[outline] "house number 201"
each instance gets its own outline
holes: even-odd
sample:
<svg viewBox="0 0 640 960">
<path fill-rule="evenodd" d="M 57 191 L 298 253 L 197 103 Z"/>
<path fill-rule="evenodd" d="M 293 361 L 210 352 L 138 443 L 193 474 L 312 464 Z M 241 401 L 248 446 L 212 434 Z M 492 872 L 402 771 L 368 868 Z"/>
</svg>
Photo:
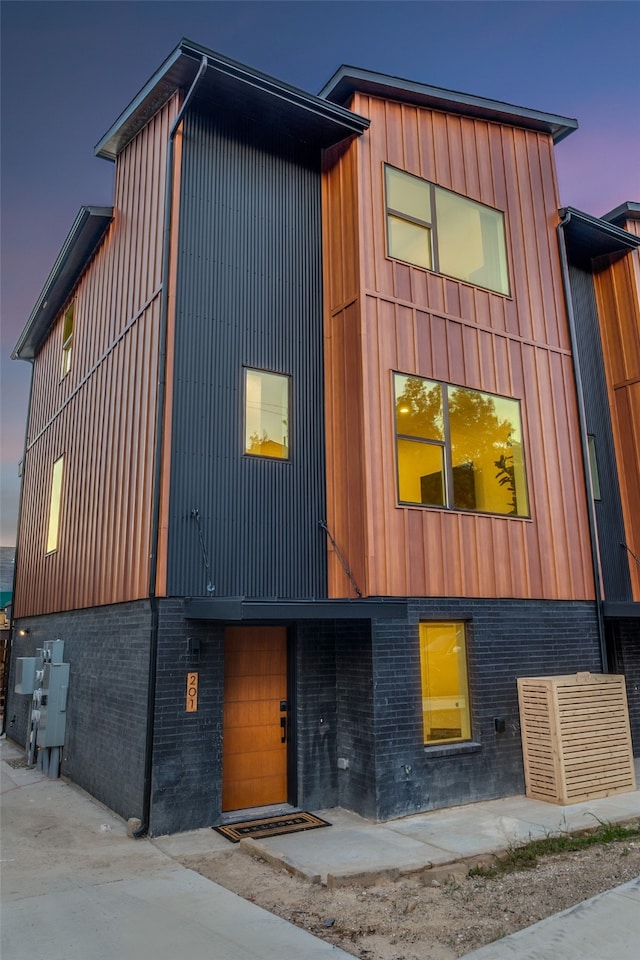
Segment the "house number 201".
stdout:
<svg viewBox="0 0 640 960">
<path fill-rule="evenodd" d="M 186 712 L 197 712 L 198 688 L 198 672 L 193 672 L 187 674 L 186 699 Z"/>
</svg>

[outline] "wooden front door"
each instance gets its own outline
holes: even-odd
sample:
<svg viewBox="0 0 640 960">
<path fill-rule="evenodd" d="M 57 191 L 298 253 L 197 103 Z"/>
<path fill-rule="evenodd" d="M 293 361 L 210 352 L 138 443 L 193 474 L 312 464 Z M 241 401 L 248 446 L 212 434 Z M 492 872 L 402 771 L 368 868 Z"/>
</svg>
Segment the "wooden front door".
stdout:
<svg viewBox="0 0 640 960">
<path fill-rule="evenodd" d="M 285 627 L 228 627 L 225 631 L 223 742 L 223 776 L 222 811 L 287 802 L 287 631 Z"/>
</svg>

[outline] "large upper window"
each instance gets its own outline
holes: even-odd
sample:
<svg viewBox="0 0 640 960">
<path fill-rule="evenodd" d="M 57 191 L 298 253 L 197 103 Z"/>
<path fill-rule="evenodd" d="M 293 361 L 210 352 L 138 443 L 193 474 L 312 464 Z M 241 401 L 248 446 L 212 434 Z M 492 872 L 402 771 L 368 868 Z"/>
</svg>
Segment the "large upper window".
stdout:
<svg viewBox="0 0 640 960">
<path fill-rule="evenodd" d="M 520 406 L 517 400 L 412 376 L 396 373 L 394 377 L 398 486 L 398 500 L 402 503 L 521 517 L 528 516 L 528 502 L 522 443 Z"/>
<path fill-rule="evenodd" d="M 73 338 L 74 318 L 74 312 L 75 306 L 73 302 L 68 308 L 64 316 L 62 339 L 62 355 L 61 378 L 64 378 L 69 372 L 71 368 Z"/>
<path fill-rule="evenodd" d="M 470 740 L 471 734 L 465 628 L 463 622 L 426 622 L 420 624 L 420 652 L 422 691 L 422 708 L 425 745 Z"/>
<path fill-rule="evenodd" d="M 504 216 L 501 212 L 390 166 L 385 166 L 387 222 L 387 249 L 390 257 L 507 295 L 509 290 L 504 223 Z"/>
<path fill-rule="evenodd" d="M 46 551 L 47 553 L 51 553 L 57 550 L 59 532 L 63 477 L 64 461 L 64 455 L 54 462 L 53 466 L 50 493 L 50 503 Z"/>
<path fill-rule="evenodd" d="M 289 459 L 289 377 L 252 369 L 245 369 L 245 453 L 252 456 L 280 459 Z"/>
</svg>

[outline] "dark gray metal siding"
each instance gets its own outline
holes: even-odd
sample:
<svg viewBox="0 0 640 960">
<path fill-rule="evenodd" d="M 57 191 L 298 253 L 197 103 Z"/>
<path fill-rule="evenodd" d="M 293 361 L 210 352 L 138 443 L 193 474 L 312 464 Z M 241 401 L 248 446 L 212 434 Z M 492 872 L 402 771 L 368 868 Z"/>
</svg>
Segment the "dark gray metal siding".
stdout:
<svg viewBox="0 0 640 960">
<path fill-rule="evenodd" d="M 279 135 L 278 129 L 262 129 L 259 122 L 195 112 L 187 117 L 184 134 L 178 265 L 167 590 L 169 595 L 204 595 L 208 579 L 193 509 L 198 510 L 216 596 L 276 597 L 326 597 L 326 546 L 318 522 L 324 518 L 325 497 L 320 171 L 320 151 Z M 244 366 L 290 375 L 290 461 L 274 461 L 243 457 L 243 400 Z"/>
<path fill-rule="evenodd" d="M 620 544 L 624 539 L 624 528 L 603 359 L 593 278 L 592 273 L 577 266 L 570 266 L 569 271 L 578 345 L 578 352 L 582 378 L 588 434 L 594 435 L 601 495 L 601 500 L 595 502 L 596 518 L 606 600 L 631 599 L 631 590 L 626 553 Z"/>
</svg>

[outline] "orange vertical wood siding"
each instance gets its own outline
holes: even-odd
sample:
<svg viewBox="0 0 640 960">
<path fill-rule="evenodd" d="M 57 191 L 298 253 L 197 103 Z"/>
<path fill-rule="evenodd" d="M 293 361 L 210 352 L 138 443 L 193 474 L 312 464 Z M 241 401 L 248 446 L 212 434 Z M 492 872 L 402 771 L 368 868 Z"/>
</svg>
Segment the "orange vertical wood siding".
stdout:
<svg viewBox="0 0 640 960">
<path fill-rule="evenodd" d="M 328 525 L 341 553 L 346 555 L 355 582 L 362 592 L 365 579 L 365 521 L 367 510 L 364 493 L 365 470 L 361 458 L 363 442 L 361 321 L 359 307 L 360 279 L 356 163 L 355 151 L 339 146 L 325 153 L 322 186 L 323 234 L 323 273 L 326 315 L 324 337 L 325 367 L 325 405 L 327 472 Z M 328 588 L 330 596 L 355 596 L 354 589 L 336 553 L 328 542 Z"/>
<path fill-rule="evenodd" d="M 595 274 L 595 284 L 609 398 L 625 529 L 626 543 L 636 556 L 640 556 L 640 251 L 636 250 Z M 628 554 L 633 599 L 640 602 L 640 565 Z M 629 221 L 625 227 L 628 231 L 640 236 L 640 221 Z"/>
<path fill-rule="evenodd" d="M 356 94 L 350 107 L 371 119 L 370 129 L 341 155 L 327 155 L 324 182 L 325 196 L 326 334 L 329 344 L 326 380 L 328 399 L 328 522 L 365 595 L 590 599 L 594 596 L 585 487 L 581 466 L 579 431 L 571 353 L 556 236 L 558 199 L 551 137 L 540 133 Z M 397 505 L 392 370 L 514 397 L 522 401 L 523 431 L 531 520 L 515 519 Z M 386 257 L 384 183 L 385 162 L 505 212 L 511 296 L 505 297 Z M 331 596 L 349 595 L 347 578 L 329 561 Z M 352 264 L 359 264 L 359 280 L 348 274 Z"/>
<path fill-rule="evenodd" d="M 170 126 L 179 106 L 177 96 L 167 103 L 123 151 L 116 162 L 113 222 L 68 302 L 75 301 L 72 365 L 69 374 L 61 380 L 61 336 L 66 303 L 36 359 L 23 481 L 23 501 L 19 537 L 15 616 L 25 616 L 136 599 L 148 595 L 149 562 L 161 283 L 166 149 Z M 52 463 L 64 453 L 65 459 L 58 551 L 45 555 Z"/>
</svg>

